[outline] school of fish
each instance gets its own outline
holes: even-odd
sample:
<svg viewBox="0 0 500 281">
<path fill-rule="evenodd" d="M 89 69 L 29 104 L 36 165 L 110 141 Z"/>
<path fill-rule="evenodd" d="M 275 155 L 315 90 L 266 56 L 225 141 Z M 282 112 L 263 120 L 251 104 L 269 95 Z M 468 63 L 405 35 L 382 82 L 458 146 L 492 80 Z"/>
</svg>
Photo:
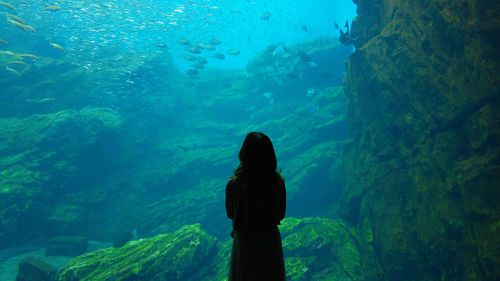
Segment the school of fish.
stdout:
<svg viewBox="0 0 500 281">
<path fill-rule="evenodd" d="M 212 14 L 219 9 L 217 2 L 209 0 L 202 2 L 188 0 L 179 5 L 171 6 L 159 6 L 149 1 L 129 1 L 119 4 L 108 1 L 82 1 L 77 0 L 58 5 L 45 5 L 23 1 L 19 4 L 15 1 L 0 1 L 0 16 L 4 18 L 4 23 L 1 28 L 16 37 L 16 29 L 27 36 L 46 37 L 46 45 L 56 50 L 55 55 L 62 55 L 73 63 L 89 70 L 103 68 L 94 60 L 89 63 L 88 54 L 98 54 L 101 49 L 117 47 L 128 52 L 139 54 L 145 48 L 165 49 L 168 51 L 178 45 L 183 47 L 185 61 L 191 62 L 191 71 L 185 71 L 189 76 L 205 67 L 210 60 L 226 60 L 223 53 L 235 55 L 240 51 L 234 48 L 223 47 L 218 51 L 222 41 L 210 35 L 206 31 L 189 38 L 181 34 L 192 34 L 191 29 L 207 29 L 215 20 Z M 17 42 L 0 32 L 0 56 L 8 61 L 4 66 L 6 71 L 16 76 L 20 76 L 30 69 L 30 65 L 40 57 L 35 54 L 19 54 L 16 50 L 21 49 L 22 42 Z M 39 30 L 50 31 L 50 36 L 39 34 Z M 20 61 L 26 64 L 10 63 L 12 61 Z M 179 39 L 172 42 L 171 37 Z M 192 25 L 196 19 L 196 28 Z"/>
</svg>

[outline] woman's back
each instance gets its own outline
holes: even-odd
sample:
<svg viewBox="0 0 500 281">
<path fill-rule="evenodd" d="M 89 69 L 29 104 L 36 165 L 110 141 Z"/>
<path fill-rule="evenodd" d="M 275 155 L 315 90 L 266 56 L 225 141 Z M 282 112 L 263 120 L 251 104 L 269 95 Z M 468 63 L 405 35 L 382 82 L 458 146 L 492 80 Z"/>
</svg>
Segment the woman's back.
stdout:
<svg viewBox="0 0 500 281">
<path fill-rule="evenodd" d="M 283 179 L 278 174 L 274 177 L 258 181 L 237 177 L 230 181 L 230 188 L 238 189 L 239 197 L 239 203 L 240 207 L 237 218 L 235 218 L 235 229 L 245 231 L 249 231 L 253 229 L 259 229 L 279 225 L 280 221 L 284 218 L 286 206 L 286 193 Z"/>
<path fill-rule="evenodd" d="M 228 217 L 233 220 L 233 228 L 232 237 L 234 238 L 230 264 L 229 281 L 285 281 L 285 271 L 280 232 L 277 226 L 284 217 L 286 208 L 286 191 L 284 181 L 276 170 L 277 162 L 273 147 L 269 138 L 262 133 L 252 132 L 247 135 L 239 154 L 240 164 L 226 186 L 226 209 Z"/>
</svg>

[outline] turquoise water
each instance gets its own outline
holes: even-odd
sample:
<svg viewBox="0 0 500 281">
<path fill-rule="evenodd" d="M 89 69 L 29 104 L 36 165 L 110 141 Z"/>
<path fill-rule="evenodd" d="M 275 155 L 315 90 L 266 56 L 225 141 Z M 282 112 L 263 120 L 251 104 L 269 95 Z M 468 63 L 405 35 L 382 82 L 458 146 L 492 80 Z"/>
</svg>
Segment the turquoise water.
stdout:
<svg viewBox="0 0 500 281">
<path fill-rule="evenodd" d="M 3 261 L 19 253 L 8 249 L 30 245 L 30 249 L 45 246 L 50 238 L 59 235 L 78 235 L 97 241 L 112 242 L 123 233 L 133 231 L 140 237 L 149 237 L 161 233 L 174 231 L 187 224 L 200 223 L 207 232 L 222 240 L 229 239 L 230 222 L 224 215 L 224 187 L 237 165 L 237 154 L 246 133 L 256 130 L 265 132 L 273 141 L 288 190 L 288 217 L 335 217 L 342 184 L 341 143 L 346 138 L 345 119 L 345 101 L 341 86 L 345 70 L 344 61 L 354 50 L 340 44 L 334 22 L 341 24 L 355 18 L 355 5 L 349 1 L 232 1 L 208 1 L 12 1 L 0 3 L 0 168 L 0 203 L 7 211 L 0 213 L 0 248 Z"/>
<path fill-rule="evenodd" d="M 335 20 L 342 23 L 346 20 L 351 21 L 355 14 L 355 5 L 349 1 L 325 1 L 316 0 L 312 1 L 14 1 L 10 2 L 17 10 L 2 6 L 2 11 L 21 17 L 27 24 L 36 28 L 36 33 L 20 32 L 17 27 L 10 23 L 1 25 L 2 38 L 14 46 L 18 41 L 17 50 L 29 51 L 26 40 L 57 43 L 65 49 L 64 54 L 58 54 L 77 64 L 90 67 L 99 67 L 99 63 L 91 58 L 102 48 L 114 48 L 138 54 L 163 48 L 172 55 L 176 63 L 181 67 L 186 66 L 182 59 L 184 51 L 182 45 L 176 44 L 177 39 L 186 39 L 192 42 L 208 42 L 213 39 L 221 41 L 221 51 L 236 49 L 241 51 L 240 55 L 223 62 L 211 60 L 210 65 L 226 68 L 244 68 L 249 60 L 268 45 L 281 42 L 289 44 L 324 36 L 337 36 L 337 32 L 332 28 Z M 37 46 L 37 51 L 51 53 L 48 45 L 41 43 Z M 60 5 L 60 10 L 42 10 L 49 5 Z"/>
</svg>

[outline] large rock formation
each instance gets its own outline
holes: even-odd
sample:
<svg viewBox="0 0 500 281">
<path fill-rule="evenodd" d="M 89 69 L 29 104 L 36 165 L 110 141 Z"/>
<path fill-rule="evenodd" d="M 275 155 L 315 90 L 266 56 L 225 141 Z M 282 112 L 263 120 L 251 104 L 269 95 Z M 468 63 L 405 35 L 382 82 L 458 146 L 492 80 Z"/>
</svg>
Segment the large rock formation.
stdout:
<svg viewBox="0 0 500 281">
<path fill-rule="evenodd" d="M 342 217 L 358 229 L 373 232 L 373 248 L 387 280 L 500 280 L 500 252 L 498 248 L 500 240 L 500 187 L 499 143 L 500 137 L 499 84 L 500 2 L 476 0 L 444 1 L 413 1 L 357 0 L 358 16 L 353 25 L 356 51 L 347 62 L 348 71 L 344 84 L 347 98 L 350 139 L 345 143 L 343 158 L 346 174 L 346 184 L 341 206 Z"/>
<path fill-rule="evenodd" d="M 88 107 L 79 110 L 66 110 L 51 114 L 40 114 L 21 119 L 13 118 L 0 120 L 0 170 L 0 207 L 0 249 L 12 245 L 23 245 L 27 241 L 38 243 L 48 236 L 71 227 L 68 223 L 78 224 L 87 219 L 86 207 L 90 209 L 93 202 L 102 200 L 103 194 L 96 189 L 89 190 L 80 198 L 81 193 L 75 191 L 75 186 L 87 179 L 91 180 L 111 166 L 107 160 L 113 152 L 113 141 L 117 138 L 122 120 L 116 111 L 104 108 Z M 79 204 L 83 200 L 87 205 Z"/>
<path fill-rule="evenodd" d="M 161 234 L 151 238 L 131 241 L 119 248 L 103 249 L 80 256 L 72 260 L 58 272 L 56 280 L 61 281 L 110 280 L 122 281 L 131 280 L 139 281 L 154 280 L 225 280 L 228 274 L 232 240 L 219 241 L 204 231 L 200 224 L 184 226 L 172 233 Z M 376 281 L 381 271 L 374 263 L 373 254 L 365 242 L 359 243 L 358 238 L 363 237 L 369 240 L 370 233 L 360 234 L 340 220 L 317 218 L 298 219 L 292 218 L 283 220 L 280 227 L 283 243 L 287 280 L 294 281 L 321 280 L 359 280 L 366 277 Z"/>
</svg>

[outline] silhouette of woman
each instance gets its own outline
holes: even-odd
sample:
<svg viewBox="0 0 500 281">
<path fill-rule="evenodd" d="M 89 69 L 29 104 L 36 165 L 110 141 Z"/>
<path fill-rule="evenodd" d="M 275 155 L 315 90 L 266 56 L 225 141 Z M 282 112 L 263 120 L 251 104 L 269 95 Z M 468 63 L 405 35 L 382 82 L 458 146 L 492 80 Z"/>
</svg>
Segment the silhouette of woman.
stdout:
<svg viewBox="0 0 500 281">
<path fill-rule="evenodd" d="M 259 132 L 251 132 L 246 137 L 239 153 L 239 159 L 240 163 L 235 172 L 228 182 L 226 188 L 226 207 L 227 215 L 233 222 L 233 230 L 230 235 L 234 238 L 230 263 L 229 281 L 285 281 L 285 268 L 280 233 L 277 226 L 284 217 L 286 208 L 286 191 L 283 179 L 277 170 L 277 161 L 271 140 L 265 135 Z"/>
</svg>

